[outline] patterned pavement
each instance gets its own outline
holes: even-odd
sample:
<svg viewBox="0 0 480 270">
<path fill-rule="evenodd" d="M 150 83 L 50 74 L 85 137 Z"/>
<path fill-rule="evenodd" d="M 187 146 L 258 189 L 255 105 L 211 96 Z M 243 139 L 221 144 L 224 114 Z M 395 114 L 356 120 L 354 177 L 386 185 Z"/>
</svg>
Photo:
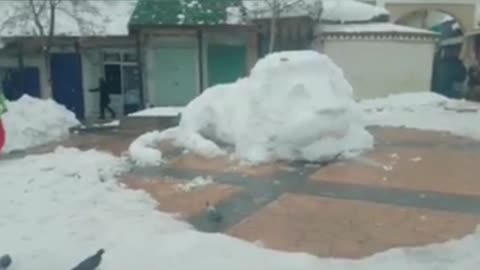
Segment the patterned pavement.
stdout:
<svg viewBox="0 0 480 270">
<path fill-rule="evenodd" d="M 480 161 L 480 142 L 439 132 L 431 132 L 400 128 L 372 128 L 377 144 L 374 150 L 352 160 L 344 160 L 333 164 L 275 163 L 256 166 L 241 165 L 225 158 L 207 159 L 181 152 L 167 144 L 161 146 L 170 162 L 160 167 L 136 169 L 122 179 L 129 188 L 146 190 L 159 204 L 160 210 L 177 214 L 200 231 L 224 233 L 271 248 L 282 250 L 306 252 L 320 256 L 355 258 L 366 256 L 395 247 L 416 246 L 442 242 L 462 237 L 475 231 L 476 227 L 480 222 L 480 182 L 476 168 Z M 86 134 L 74 136 L 62 144 L 83 149 L 96 148 L 119 155 L 127 149 L 129 143 L 139 134 L 118 131 L 101 134 Z M 211 176 L 215 183 L 186 192 L 178 189 L 178 184 L 186 183 L 197 176 Z M 224 218 L 220 224 L 207 219 L 205 207 L 206 200 L 215 205 Z M 54 145 L 35 150 L 39 152 L 51 150 Z"/>
</svg>

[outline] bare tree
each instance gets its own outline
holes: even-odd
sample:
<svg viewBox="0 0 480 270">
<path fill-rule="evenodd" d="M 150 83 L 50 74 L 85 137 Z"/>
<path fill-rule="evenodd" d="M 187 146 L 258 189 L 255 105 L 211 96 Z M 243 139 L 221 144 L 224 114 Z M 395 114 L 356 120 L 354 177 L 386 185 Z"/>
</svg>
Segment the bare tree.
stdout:
<svg viewBox="0 0 480 270">
<path fill-rule="evenodd" d="M 89 13 L 96 15 L 100 15 L 98 11 L 88 0 L 28 0 L 26 1 L 9 1 L 9 3 L 3 3 L 3 5 L 9 4 L 10 12 L 7 17 L 0 26 L 0 31 L 8 33 L 9 29 L 21 29 L 21 35 L 27 36 L 30 35 L 38 37 L 41 43 L 49 86 L 51 88 L 50 54 L 54 43 L 54 39 L 57 33 L 56 24 L 57 26 L 57 16 L 59 12 L 68 16 L 76 22 L 81 34 L 88 31 L 92 26 L 87 19 L 84 19 L 81 14 Z"/>
<path fill-rule="evenodd" d="M 248 13 L 252 16 L 253 19 L 266 18 L 270 19 L 269 34 L 269 53 L 275 51 L 278 23 L 279 19 L 285 16 L 297 16 L 295 15 L 311 16 L 314 21 L 318 21 L 321 15 L 322 9 L 322 0 L 251 0 L 250 2 L 246 1 Z"/>
</svg>

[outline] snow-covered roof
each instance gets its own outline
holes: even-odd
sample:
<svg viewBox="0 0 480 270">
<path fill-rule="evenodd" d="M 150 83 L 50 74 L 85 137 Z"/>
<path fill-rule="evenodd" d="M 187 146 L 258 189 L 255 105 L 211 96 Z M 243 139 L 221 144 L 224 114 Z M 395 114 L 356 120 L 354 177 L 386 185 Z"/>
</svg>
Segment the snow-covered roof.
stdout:
<svg viewBox="0 0 480 270">
<path fill-rule="evenodd" d="M 385 9 L 381 7 L 353 0 L 278 0 L 279 9 L 281 10 L 280 17 L 284 18 L 289 17 L 312 16 L 317 16 L 321 13 L 318 12 L 323 8 L 321 15 L 321 19 L 324 21 L 335 22 L 362 22 L 369 21 L 382 16 L 389 16 L 389 12 Z M 268 0 L 264 1 L 252 0 L 243 0 L 244 5 L 250 17 L 254 19 L 261 19 L 270 18 L 272 15 L 272 9 Z"/>
<path fill-rule="evenodd" d="M 400 25 L 389 23 L 358 23 L 356 24 L 325 24 L 321 26 L 324 33 L 342 33 L 346 34 L 369 33 L 379 33 L 377 34 L 386 33 L 422 34 L 427 35 L 435 35 L 435 33 L 431 31 L 423 29 L 416 28 Z"/>
<path fill-rule="evenodd" d="M 138 0 L 123 0 L 119 1 L 103 0 L 86 0 L 82 1 L 61 1 L 56 11 L 55 35 L 66 36 L 115 36 L 128 35 L 128 23 Z M 29 1 L 7 0 L 2 0 L 0 3 L 0 37 L 28 36 L 39 35 L 39 31 L 34 22 L 33 15 L 29 6 Z M 46 32 L 48 32 L 49 18 L 48 8 L 44 8 L 39 17 Z M 43 1 L 35 1 L 36 8 L 40 9 Z"/>
<path fill-rule="evenodd" d="M 322 0 L 277 0 L 276 4 L 278 5 L 279 15 L 282 18 L 298 17 L 309 16 L 319 16 L 322 5 Z M 272 6 L 275 2 L 272 0 L 258 1 L 260 0 L 243 0 L 243 5 L 245 8 L 248 16 L 252 19 L 267 19 L 272 17 Z"/>
<path fill-rule="evenodd" d="M 323 7 L 322 20 L 327 21 L 349 22 L 353 22 L 370 21 L 378 17 L 383 16 L 389 16 L 389 12 L 385 8 L 361 2 L 354 0 L 323 0 Z"/>
</svg>

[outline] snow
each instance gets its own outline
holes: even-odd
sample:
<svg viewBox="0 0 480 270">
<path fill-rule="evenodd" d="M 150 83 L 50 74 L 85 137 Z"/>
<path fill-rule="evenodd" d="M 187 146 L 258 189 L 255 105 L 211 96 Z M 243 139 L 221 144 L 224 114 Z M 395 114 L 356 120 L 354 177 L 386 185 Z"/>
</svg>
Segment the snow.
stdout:
<svg viewBox="0 0 480 270">
<path fill-rule="evenodd" d="M 176 144 L 198 154 L 211 157 L 224 154 L 228 151 L 219 147 L 218 142 L 232 146 L 234 150 L 234 156 L 240 160 L 256 163 L 274 160 L 319 160 L 330 159 L 339 154 L 353 154 L 373 146 L 373 138 L 364 128 L 361 119 L 357 118 L 359 112 L 352 97 L 352 88 L 343 76 L 343 72 L 326 56 L 313 51 L 292 51 L 272 54 L 259 61 L 251 72 L 250 76 L 234 83 L 219 85 L 209 88 L 187 105 L 183 112 L 179 127 L 169 131 L 170 137 L 174 137 Z M 162 140 L 163 133 L 150 133 L 147 143 L 144 136 L 133 142 L 130 153 L 134 160 L 159 160 L 162 154 L 156 149 L 147 149 L 138 146 L 152 146 Z"/>
<path fill-rule="evenodd" d="M 198 188 L 203 187 L 208 185 L 213 184 L 213 180 L 210 176 L 206 177 L 203 177 L 200 176 L 196 177 L 187 183 L 183 184 L 180 184 L 176 185 L 176 188 L 182 191 L 187 192 L 191 191 Z"/>
<path fill-rule="evenodd" d="M 384 15 L 389 15 L 389 12 L 385 8 L 364 3 L 354 0 L 323 0 L 323 7 L 322 20 L 328 21 L 351 22 L 369 21 L 376 17 Z"/>
<path fill-rule="evenodd" d="M 69 111 L 63 106 L 56 103 L 50 99 L 46 100 L 38 99 L 25 95 L 16 101 L 11 102 L 7 102 L 8 112 L 2 117 L 5 127 L 7 140 L 3 152 L 10 152 L 16 150 L 20 150 L 56 141 L 68 136 L 70 128 L 79 124 L 73 113 Z"/>
<path fill-rule="evenodd" d="M 440 95 L 429 92 L 423 93 L 410 93 L 388 96 L 389 97 L 362 101 L 360 105 L 364 112 L 364 118 L 368 126 L 385 126 L 415 128 L 423 130 L 444 131 L 454 134 L 480 140 L 480 126 L 472 123 L 480 123 L 480 104 L 462 100 L 452 100 Z"/>
<path fill-rule="evenodd" d="M 226 23 L 232 25 L 237 25 L 244 24 L 244 21 L 242 11 L 240 7 L 227 7 L 226 11 L 227 15 Z"/>
<path fill-rule="evenodd" d="M 179 107 L 171 106 L 169 107 L 156 107 L 150 108 L 133 113 L 128 115 L 130 117 L 156 117 L 160 116 L 167 117 L 172 117 L 177 116 L 183 112 L 184 108 L 185 107 Z"/>
<path fill-rule="evenodd" d="M 120 120 L 112 120 L 114 121 L 103 123 L 97 124 L 93 124 L 93 127 L 118 127 L 120 124 Z"/>
<path fill-rule="evenodd" d="M 153 166 L 160 165 L 163 161 L 162 155 L 161 151 L 153 148 L 157 145 L 163 140 L 165 140 L 169 138 L 165 132 L 161 133 L 158 131 L 154 131 L 143 134 L 139 137 L 129 145 L 129 155 L 131 160 L 138 166 Z"/>
<path fill-rule="evenodd" d="M 277 2 L 279 12 L 279 16 L 283 18 L 305 16 L 310 16 L 314 18 L 318 17 L 319 13 L 321 9 L 321 1 L 317 0 L 305 0 L 301 1 L 295 0 L 276 0 Z M 243 0 L 243 4 L 246 10 L 249 17 L 253 19 L 266 19 L 272 17 L 272 13 L 273 1 Z"/>
<path fill-rule="evenodd" d="M 56 13 L 55 34 L 66 36 L 124 36 L 128 35 L 128 23 L 138 0 L 124 0 L 120 1 L 100 0 L 87 0 L 83 1 L 77 1 L 77 5 L 72 1 L 62 1 L 59 5 Z M 0 1 L 0 36 L 6 37 L 25 36 L 38 36 L 39 32 L 34 23 L 33 17 L 29 7 L 28 1 L 6 0 Z M 41 22 L 45 29 L 48 29 L 49 22 L 48 9 L 44 9 L 44 13 L 40 14 Z M 35 1 L 38 9 L 43 1 Z"/>
<path fill-rule="evenodd" d="M 397 248 L 359 260 L 320 258 L 305 254 L 275 251 L 262 248 L 258 243 L 250 243 L 222 234 L 210 234 L 194 231 L 189 225 L 177 220 L 173 216 L 156 210 L 157 203 L 144 192 L 126 189 L 116 181 L 116 176 L 129 169 L 124 161 L 111 155 L 93 150 L 83 152 L 76 149 L 59 148 L 53 153 L 28 157 L 18 160 L 0 160 L 0 227 L 0 251 L 13 255 L 13 270 L 37 269 L 69 269 L 101 247 L 106 250 L 101 266 L 102 270 L 153 269 L 169 269 L 184 270 L 199 269 L 222 270 L 226 269 L 237 270 L 245 269 L 260 270 L 301 270 L 394 269 L 428 270 L 447 269 L 477 270 L 480 261 L 477 252 L 480 242 L 480 233 L 475 233 L 462 239 L 416 248 Z"/>
<path fill-rule="evenodd" d="M 405 26 L 389 23 L 360 23 L 356 24 L 324 24 L 319 26 L 324 33 L 394 33 L 417 34 L 425 34 L 434 35 L 434 32 L 422 29 Z"/>
<path fill-rule="evenodd" d="M 379 16 L 384 15 L 388 16 L 389 12 L 385 8 L 364 3 L 354 0 L 323 0 L 323 12 L 321 15 L 321 19 L 326 21 L 343 22 L 358 22 L 369 21 Z M 280 16 L 285 18 L 289 17 L 308 16 L 317 17 L 322 4 L 320 0 L 305 0 L 301 1 L 295 0 L 280 0 L 276 3 L 279 3 Z M 243 2 L 249 16 L 255 19 L 263 19 L 272 17 L 272 1 L 243 0 Z"/>
</svg>

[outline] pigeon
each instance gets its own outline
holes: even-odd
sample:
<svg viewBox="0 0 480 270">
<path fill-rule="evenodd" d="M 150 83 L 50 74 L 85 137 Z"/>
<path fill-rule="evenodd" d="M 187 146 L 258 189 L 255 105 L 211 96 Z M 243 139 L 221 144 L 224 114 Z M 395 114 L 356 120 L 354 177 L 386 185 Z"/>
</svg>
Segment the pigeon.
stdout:
<svg viewBox="0 0 480 270">
<path fill-rule="evenodd" d="M 96 254 L 86 259 L 79 263 L 76 267 L 72 268 L 72 270 L 95 270 L 100 264 L 102 259 L 102 255 L 105 253 L 104 249 L 99 249 Z"/>
<path fill-rule="evenodd" d="M 223 218 L 223 217 L 216 209 L 216 208 L 207 201 L 206 203 L 207 211 L 207 215 L 209 220 L 216 222 L 221 222 Z"/>
<path fill-rule="evenodd" d="M 0 257 L 0 270 L 2 270 L 6 269 L 11 265 L 12 261 L 11 257 L 9 256 L 11 255 L 6 254 Z"/>
</svg>

